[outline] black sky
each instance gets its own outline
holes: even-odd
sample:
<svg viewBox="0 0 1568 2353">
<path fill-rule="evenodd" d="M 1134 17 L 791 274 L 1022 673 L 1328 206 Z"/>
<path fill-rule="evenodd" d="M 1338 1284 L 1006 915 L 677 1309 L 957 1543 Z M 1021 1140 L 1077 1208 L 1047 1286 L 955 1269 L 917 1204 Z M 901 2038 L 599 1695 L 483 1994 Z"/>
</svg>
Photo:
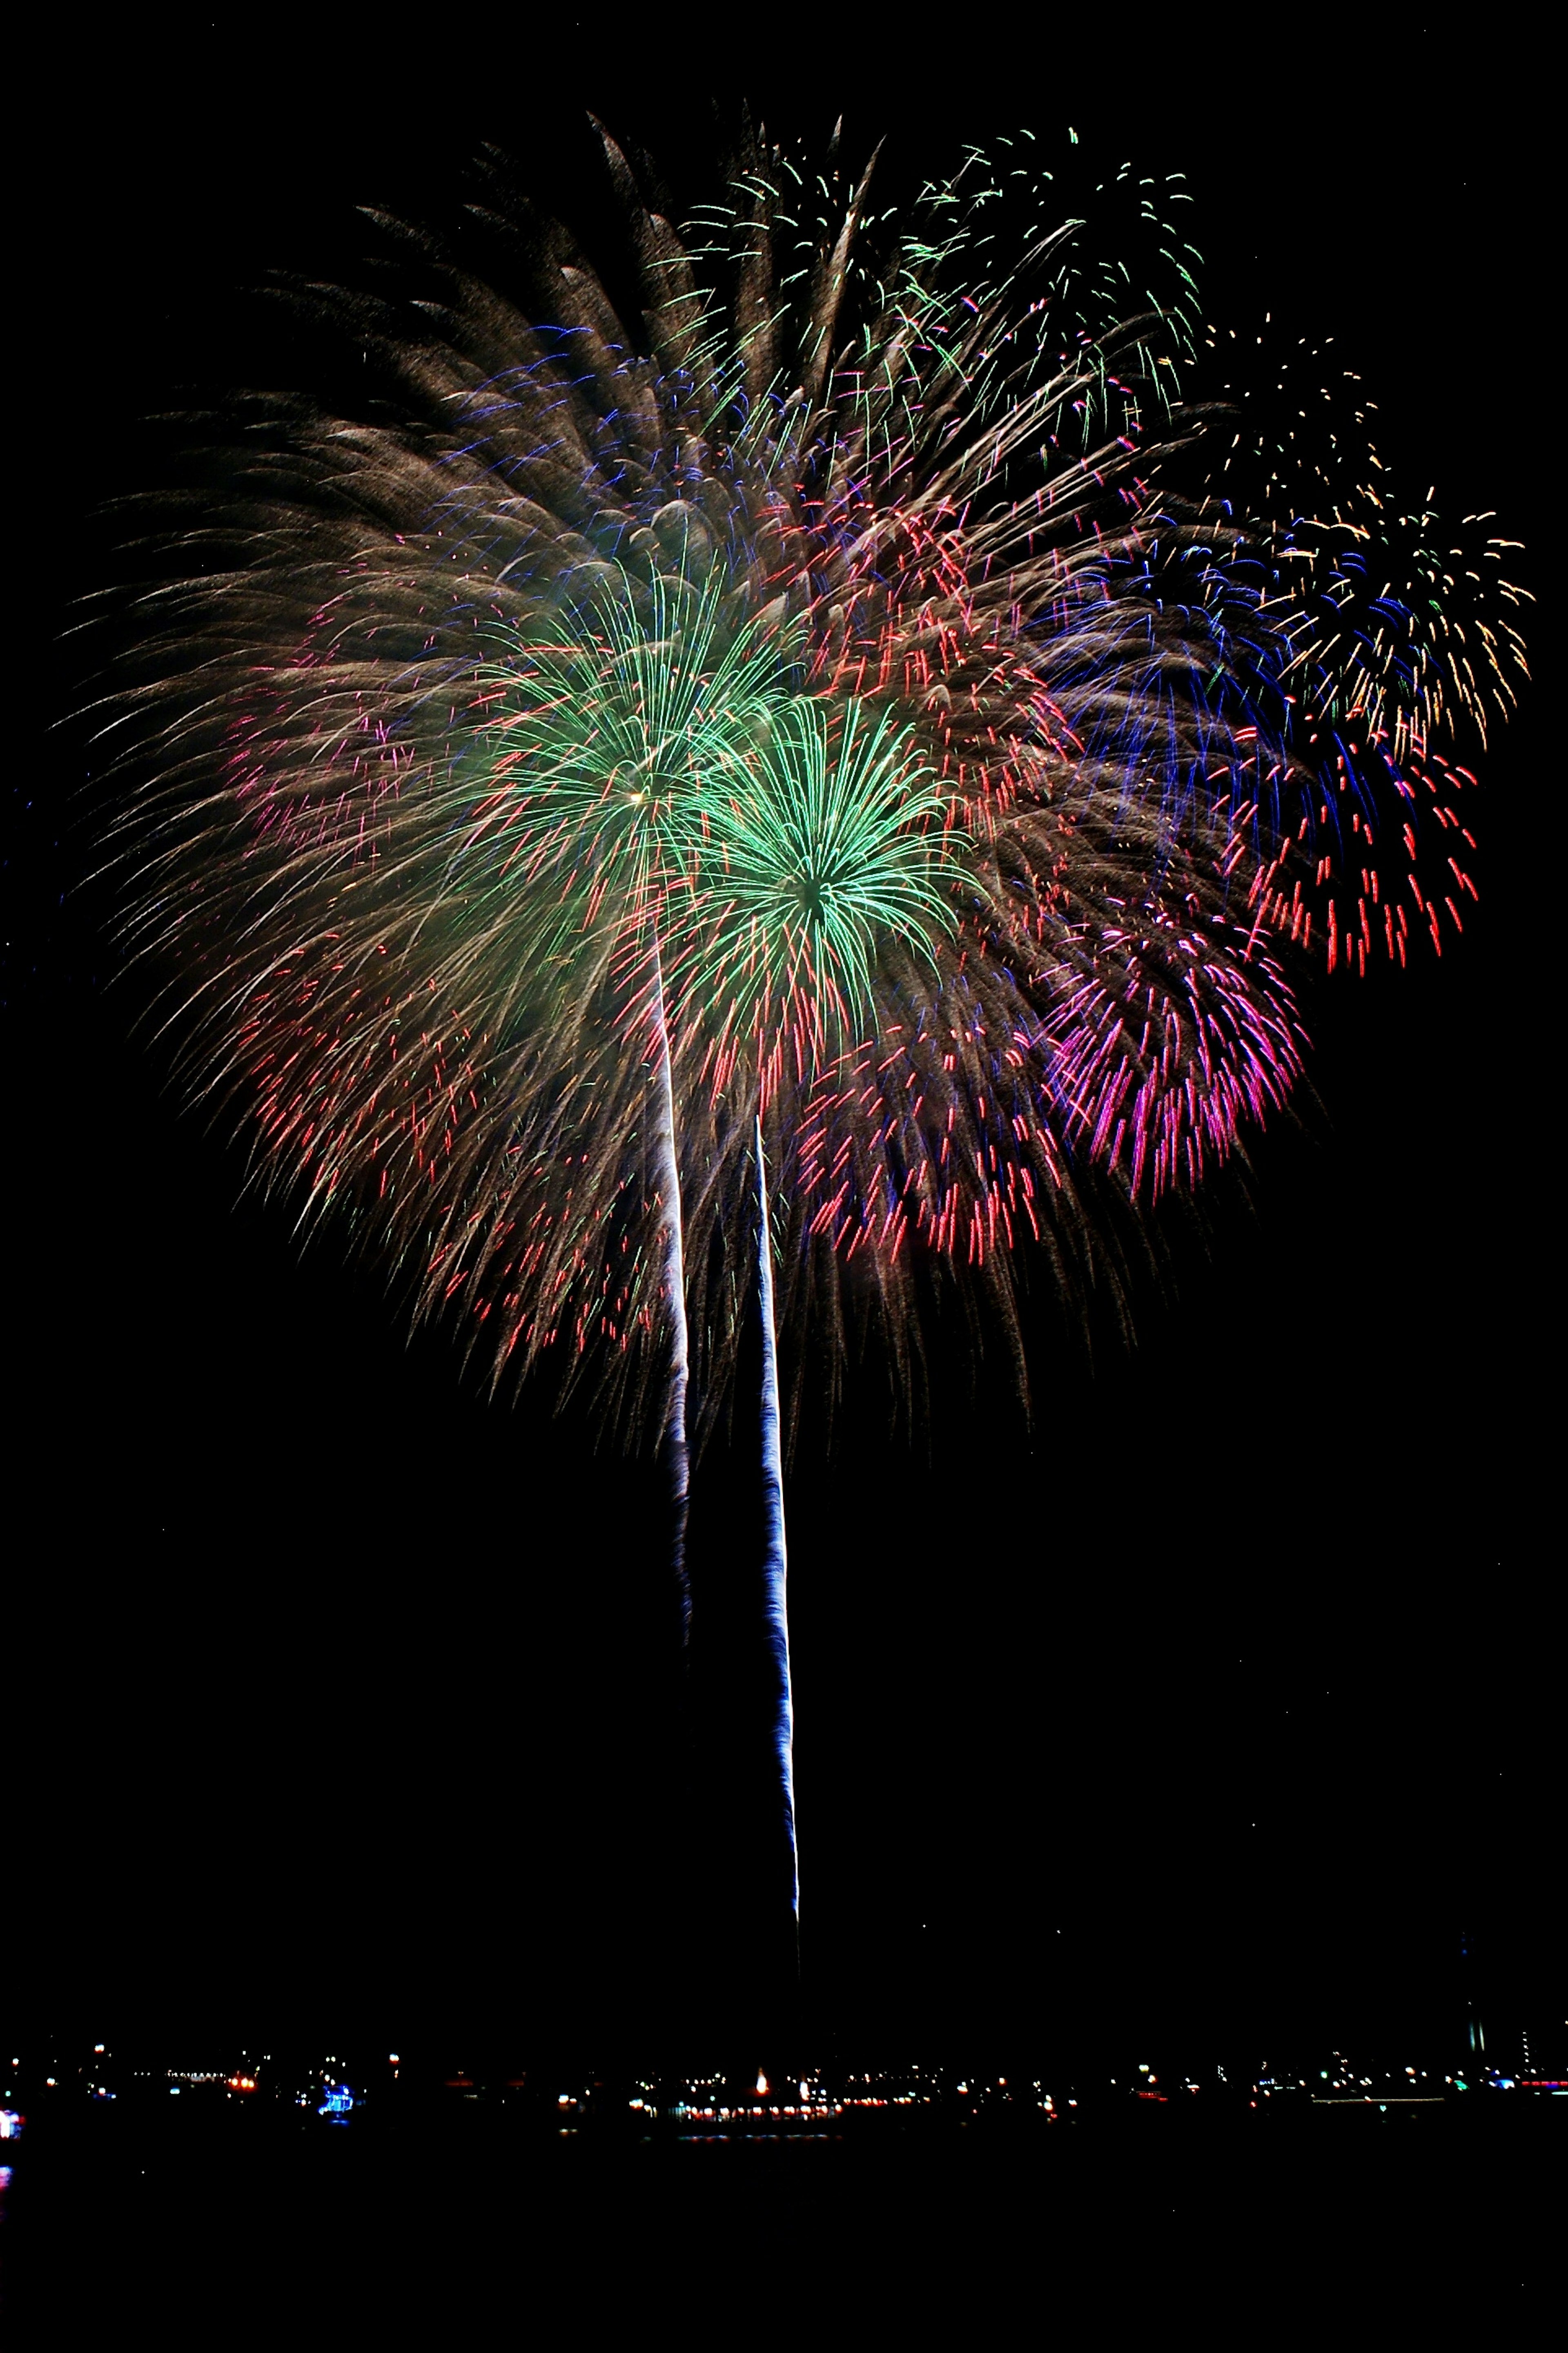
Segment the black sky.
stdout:
<svg viewBox="0 0 1568 2353">
<path fill-rule="evenodd" d="M 1510 48 L 1506 13 L 1482 50 L 1446 47 L 1413 16 L 1373 45 L 1328 39 L 1292 58 L 998 33 L 982 55 L 841 54 L 822 82 L 801 58 L 698 60 L 686 44 L 562 23 L 547 42 L 523 16 L 508 40 L 466 54 L 467 26 L 394 52 L 304 34 L 189 31 L 42 53 L 22 252 L 16 474 L 26 663 L 13 691 L 16 916 L 8 955 L 15 1553 L 5 1607 L 9 1985 L 25 2021 L 458 2033 L 635 2046 L 749 2031 L 730 1919 L 745 1873 L 746 1757 L 727 1747 L 743 1662 L 724 1591 L 747 1537 L 744 1461 L 706 1463 L 694 1535 L 712 1623 L 689 1828 L 651 1568 L 656 1491 L 579 1421 L 489 1407 L 438 1335 L 405 1344 L 378 1282 L 238 1195 L 241 1163 L 164 1093 L 156 1050 L 137 1042 L 89 885 L 92 750 L 67 714 L 81 691 L 63 628 L 102 559 L 101 501 L 137 485 L 142 417 L 188 385 L 264 380 L 289 349 L 237 296 L 274 264 L 341 270 L 360 248 L 354 203 L 441 210 L 479 139 L 564 150 L 583 102 L 688 164 L 710 90 L 742 79 L 774 124 L 944 143 L 1024 121 L 1191 177 L 1209 317 L 1289 316 L 1367 375 L 1402 481 L 1542 543 L 1527 58 Z M 1166 2042 L 1196 2052 L 1457 2032 L 1457 1935 L 1471 1927 L 1500 2021 L 1561 2024 L 1562 1947 L 1551 1942 L 1552 1685 L 1562 1662 L 1555 1574 L 1531 1510 L 1540 1447 L 1541 1145 L 1522 1152 L 1519 1106 L 1544 1092 L 1513 1056 L 1542 792 L 1530 710 L 1485 765 L 1478 919 L 1441 966 L 1306 999 L 1316 1100 L 1258 1145 L 1247 1202 L 1231 1187 L 1139 1298 L 1136 1349 L 1065 1341 L 1041 1312 L 1031 1433 L 992 1370 L 943 1363 L 930 1437 L 890 1435 L 876 1368 L 858 1376 L 834 1453 L 797 1461 L 790 1498 L 807 2007 L 817 2038 L 883 2055 Z"/>
</svg>

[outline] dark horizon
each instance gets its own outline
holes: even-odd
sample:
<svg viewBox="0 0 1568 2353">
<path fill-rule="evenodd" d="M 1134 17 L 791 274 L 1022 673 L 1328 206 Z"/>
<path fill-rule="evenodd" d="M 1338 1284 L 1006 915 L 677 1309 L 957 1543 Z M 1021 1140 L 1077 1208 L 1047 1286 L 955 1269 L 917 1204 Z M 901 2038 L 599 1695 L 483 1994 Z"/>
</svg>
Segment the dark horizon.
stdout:
<svg viewBox="0 0 1568 2353">
<path fill-rule="evenodd" d="M 699 1465 L 693 1504 L 695 1767 L 684 1762 L 649 1462 L 599 1444 L 585 1407 L 490 1406 L 444 1332 L 405 1337 L 383 1281 L 241 1191 L 245 1160 L 175 1105 L 107 943 L 94 859 L 77 655 L 61 637 L 108 544 L 101 502 L 139 486 L 146 411 L 299 354 L 234 299 L 272 265 L 347 269 L 361 246 L 353 204 L 444 208 L 459 164 L 510 119 L 499 97 L 412 144 L 329 136 L 314 90 L 223 41 L 68 67 L 74 137 L 54 162 L 33 296 L 47 392 L 29 522 L 31 677 L 50 682 L 12 786 L 20 907 L 8 973 L 21 1389 L 11 1417 L 22 1529 L 6 1618 L 8 2013 L 28 2035 L 272 2021 L 281 2042 L 386 2029 L 441 2049 L 469 2037 L 653 2052 L 710 2031 L 731 2050 L 779 2031 L 755 1980 L 756 1894 L 745 1861 L 763 1761 L 745 1725 L 746 1639 L 725 1569 L 752 1537 L 751 1460 L 741 1419 Z M 1038 1299 L 1031 1428 L 955 1313 L 930 1343 L 933 1408 L 915 1439 L 891 1428 L 886 1372 L 853 1366 L 830 1452 L 806 1426 L 788 1482 L 805 2037 L 821 2050 L 1095 2048 L 1321 2048 L 1450 2033 L 1465 1929 L 1500 2034 L 1559 2018 L 1565 1955 L 1550 1891 L 1560 1777 L 1548 1731 L 1561 1624 L 1532 1538 L 1542 1421 L 1529 1343 L 1542 1241 L 1534 1187 L 1514 1173 L 1516 932 L 1509 869 L 1534 857 L 1538 712 L 1529 702 L 1479 770 L 1479 905 L 1458 952 L 1307 995 L 1308 1088 L 1194 1221 L 1168 1218 L 1165 1269 L 1137 1281 L 1133 1349 L 1097 1304 L 1086 1345 Z M 1398 479 L 1455 516 L 1494 507 L 1531 583 L 1546 537 L 1534 438 L 1520 421 L 1537 280 L 1514 235 L 1528 161 L 1500 71 L 1429 42 L 1398 103 L 1346 114 L 1326 68 L 1295 90 L 1321 167 L 1248 168 L 1271 84 L 1222 80 L 1203 132 L 1152 93 L 1121 115 L 1053 97 L 1017 111 L 1191 179 L 1206 317 L 1291 316 L 1367 376 Z M 996 89 L 956 90 L 942 124 L 914 83 L 869 79 L 846 134 L 956 142 L 1009 123 Z M 656 136 L 661 104 L 688 170 L 701 108 L 639 94 L 632 70 L 554 67 L 540 94 Z M 758 73 L 754 95 L 772 120 L 826 116 L 799 75 Z"/>
</svg>

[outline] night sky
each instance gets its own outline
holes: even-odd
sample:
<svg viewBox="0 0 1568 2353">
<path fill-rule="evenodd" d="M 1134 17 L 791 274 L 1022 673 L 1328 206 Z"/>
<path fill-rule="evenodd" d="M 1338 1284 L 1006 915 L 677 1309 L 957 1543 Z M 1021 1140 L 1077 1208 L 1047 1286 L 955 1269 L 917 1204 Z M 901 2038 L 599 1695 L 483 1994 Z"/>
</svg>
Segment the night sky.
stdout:
<svg viewBox="0 0 1568 2353">
<path fill-rule="evenodd" d="M 273 265 L 348 270 L 363 242 L 351 207 L 441 208 L 481 138 L 525 142 L 538 169 L 582 102 L 691 169 L 709 86 L 655 46 L 616 59 L 592 27 L 462 59 L 458 31 L 425 58 L 192 33 L 185 47 L 54 51 L 36 94 L 45 136 L 26 217 L 15 469 L 26 657 L 11 692 L 16 913 L 6 950 L 15 1545 L 4 1617 L 8 1957 L 22 2021 L 143 2031 L 380 2032 L 672 2054 L 758 2033 L 747 1972 L 748 1827 L 762 1766 L 748 1746 L 741 1575 L 756 1544 L 746 1453 L 718 1447 L 698 1474 L 695 1766 L 684 1761 L 660 1608 L 657 1482 L 572 1416 L 489 1406 L 440 1332 L 408 1344 L 380 1278 L 240 1193 L 243 1157 L 175 1104 L 104 933 L 79 655 L 59 635 L 110 560 L 102 503 L 145 480 L 143 417 L 194 386 L 289 381 L 289 332 L 241 297 Z M 1459 953 L 1304 997 L 1311 1088 L 1193 1221 L 1168 1223 L 1163 1276 L 1141 1281 L 1131 1351 L 1097 1312 L 1085 1342 L 1037 1301 L 1033 1429 L 957 1320 L 933 1335 L 930 1428 L 890 1431 L 885 1371 L 857 1366 L 831 1452 L 803 1446 L 789 1488 L 806 2022 L 817 2046 L 886 2059 L 1115 2049 L 1279 2058 L 1361 2041 L 1392 2058 L 1458 2048 L 1459 1930 L 1472 1932 L 1490 2033 L 1561 2031 L 1564 1952 L 1550 1936 L 1559 1570 L 1531 1509 L 1546 1430 L 1537 1354 L 1545 1087 L 1513 1040 L 1543 839 L 1530 707 L 1484 765 L 1477 912 Z M 800 62 L 744 68 L 770 125 L 945 143 L 1026 121 L 1191 176 L 1207 316 L 1241 326 L 1268 308 L 1363 371 L 1405 489 L 1542 544 L 1525 119 L 1507 57 L 1447 50 L 1411 24 L 1409 47 L 1310 57 L 1288 79 L 1120 41 L 890 66 L 868 48 L 818 85 Z"/>
</svg>

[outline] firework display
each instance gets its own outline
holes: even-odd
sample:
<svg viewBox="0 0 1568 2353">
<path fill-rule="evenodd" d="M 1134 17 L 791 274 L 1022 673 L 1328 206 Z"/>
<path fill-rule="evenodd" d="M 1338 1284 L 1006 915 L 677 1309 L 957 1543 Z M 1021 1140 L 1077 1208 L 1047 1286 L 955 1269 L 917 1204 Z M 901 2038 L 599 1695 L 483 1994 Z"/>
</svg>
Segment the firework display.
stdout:
<svg viewBox="0 0 1568 2353">
<path fill-rule="evenodd" d="M 293 300 L 373 357 L 385 395 L 352 416 L 258 396 L 209 420 L 195 519 L 160 542 L 161 580 L 144 595 L 123 838 L 132 947 L 163 976 L 186 1082 L 254 1138 L 263 1181 L 391 1263 L 421 1316 L 450 1314 L 497 1385 L 546 1364 L 654 1428 L 666 1455 L 682 1596 L 689 1433 L 721 1410 L 748 1314 L 763 1324 L 767 1615 L 792 1913 L 796 1890 L 780 1436 L 812 1331 L 836 1380 L 845 1324 L 875 1324 L 898 1373 L 931 1283 L 981 1290 L 1024 1370 L 1016 1294 L 1032 1259 L 1062 1292 L 1107 1264 L 1104 1224 L 1201 1186 L 1289 1096 L 1303 1068 L 1302 979 L 1444 946 L 1473 891 L 1461 754 L 1509 708 L 1522 663 L 1500 540 L 1397 505 L 1372 450 L 1359 386 L 1312 353 L 1203 329 L 1173 185 L 1119 174 L 1073 216 L 1033 141 L 1005 142 L 878 210 L 879 164 L 813 166 L 746 131 L 722 195 L 677 233 L 648 168 L 600 134 L 620 231 L 612 281 L 491 162 L 471 231 L 493 256 L 483 275 L 426 237 L 378 220 L 414 297 L 294 288 Z"/>
<path fill-rule="evenodd" d="M 489 230 L 510 239 L 521 307 L 416 240 L 444 301 L 412 305 L 300 289 L 298 299 L 375 350 L 396 400 L 373 420 L 258 399 L 226 420 L 226 462 L 150 605 L 154 772 L 130 810 L 136 945 L 172 968 L 188 1079 L 254 1124 L 267 1179 L 389 1252 L 426 1314 L 454 1303 L 497 1380 L 552 1355 L 669 1419 L 671 1339 L 683 1419 L 689 1324 L 702 1411 L 721 1398 L 747 1272 L 752 1131 L 761 1121 L 786 1312 L 876 1311 L 899 1345 L 913 1267 L 957 1266 L 1010 1316 L 1019 1241 L 1044 1245 L 1064 1283 L 1097 1248 L 1088 1187 L 1139 1206 L 1196 1184 L 1290 1092 L 1304 1047 L 1290 966 L 1357 971 L 1461 924 L 1470 876 L 1455 726 L 1483 739 L 1522 665 L 1497 540 L 1396 511 L 1370 447 L 1360 388 L 1306 353 L 1205 334 L 1169 214 L 1178 191 L 1121 174 L 1078 221 L 1051 218 L 1052 178 L 1021 141 L 878 215 L 872 171 L 820 174 L 751 139 L 722 201 L 678 236 L 609 137 L 603 141 L 638 293 L 624 318 L 567 234 L 491 178 Z"/>
<path fill-rule="evenodd" d="M 376 353 L 397 388 L 396 412 L 366 421 L 255 401 L 178 576 L 153 596 L 156 776 L 133 807 L 136 945 L 172 963 L 191 1083 L 228 1097 L 264 1144 L 266 1178 L 388 1251 L 426 1314 L 453 1303 L 498 1379 L 552 1355 L 667 1412 L 671 1324 L 689 1323 L 702 1411 L 721 1396 L 747 1272 L 751 1139 L 762 1121 L 786 1312 L 878 1311 L 897 1342 L 913 1264 L 958 1267 L 1010 1313 L 1019 1241 L 1044 1244 L 1063 1282 L 1096 1248 L 1085 1187 L 1108 1185 L 1134 1205 L 1195 1185 L 1290 1092 L 1304 1046 L 1290 965 L 1357 969 L 1459 925 L 1470 876 L 1453 727 L 1505 709 L 1520 661 L 1495 541 L 1396 512 L 1377 481 L 1353 379 L 1305 395 L 1311 357 L 1204 336 L 1167 188 L 1121 174 L 1080 223 L 1051 219 L 1051 177 L 1019 141 L 879 216 L 873 171 L 821 173 L 752 139 L 718 203 L 678 236 L 609 137 L 603 141 L 638 294 L 624 317 L 566 233 L 492 181 L 491 229 L 517 238 L 518 304 L 422 246 L 445 301 L 418 307 L 302 291 Z"/>
</svg>

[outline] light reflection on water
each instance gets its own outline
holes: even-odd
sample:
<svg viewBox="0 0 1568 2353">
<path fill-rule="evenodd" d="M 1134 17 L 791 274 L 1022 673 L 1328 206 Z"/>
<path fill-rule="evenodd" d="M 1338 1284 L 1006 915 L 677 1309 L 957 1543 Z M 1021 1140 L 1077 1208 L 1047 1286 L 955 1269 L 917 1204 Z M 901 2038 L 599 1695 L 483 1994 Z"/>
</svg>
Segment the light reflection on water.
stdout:
<svg viewBox="0 0 1568 2353">
<path fill-rule="evenodd" d="M 680 2133 L 674 2137 L 681 2144 L 705 2144 L 744 2145 L 752 2143 L 788 2144 L 839 2142 L 843 2136 L 837 2133 L 784 2131 L 776 2133 L 769 2132 L 744 2131 L 734 2133 L 715 2131 L 701 2133 Z"/>
</svg>

